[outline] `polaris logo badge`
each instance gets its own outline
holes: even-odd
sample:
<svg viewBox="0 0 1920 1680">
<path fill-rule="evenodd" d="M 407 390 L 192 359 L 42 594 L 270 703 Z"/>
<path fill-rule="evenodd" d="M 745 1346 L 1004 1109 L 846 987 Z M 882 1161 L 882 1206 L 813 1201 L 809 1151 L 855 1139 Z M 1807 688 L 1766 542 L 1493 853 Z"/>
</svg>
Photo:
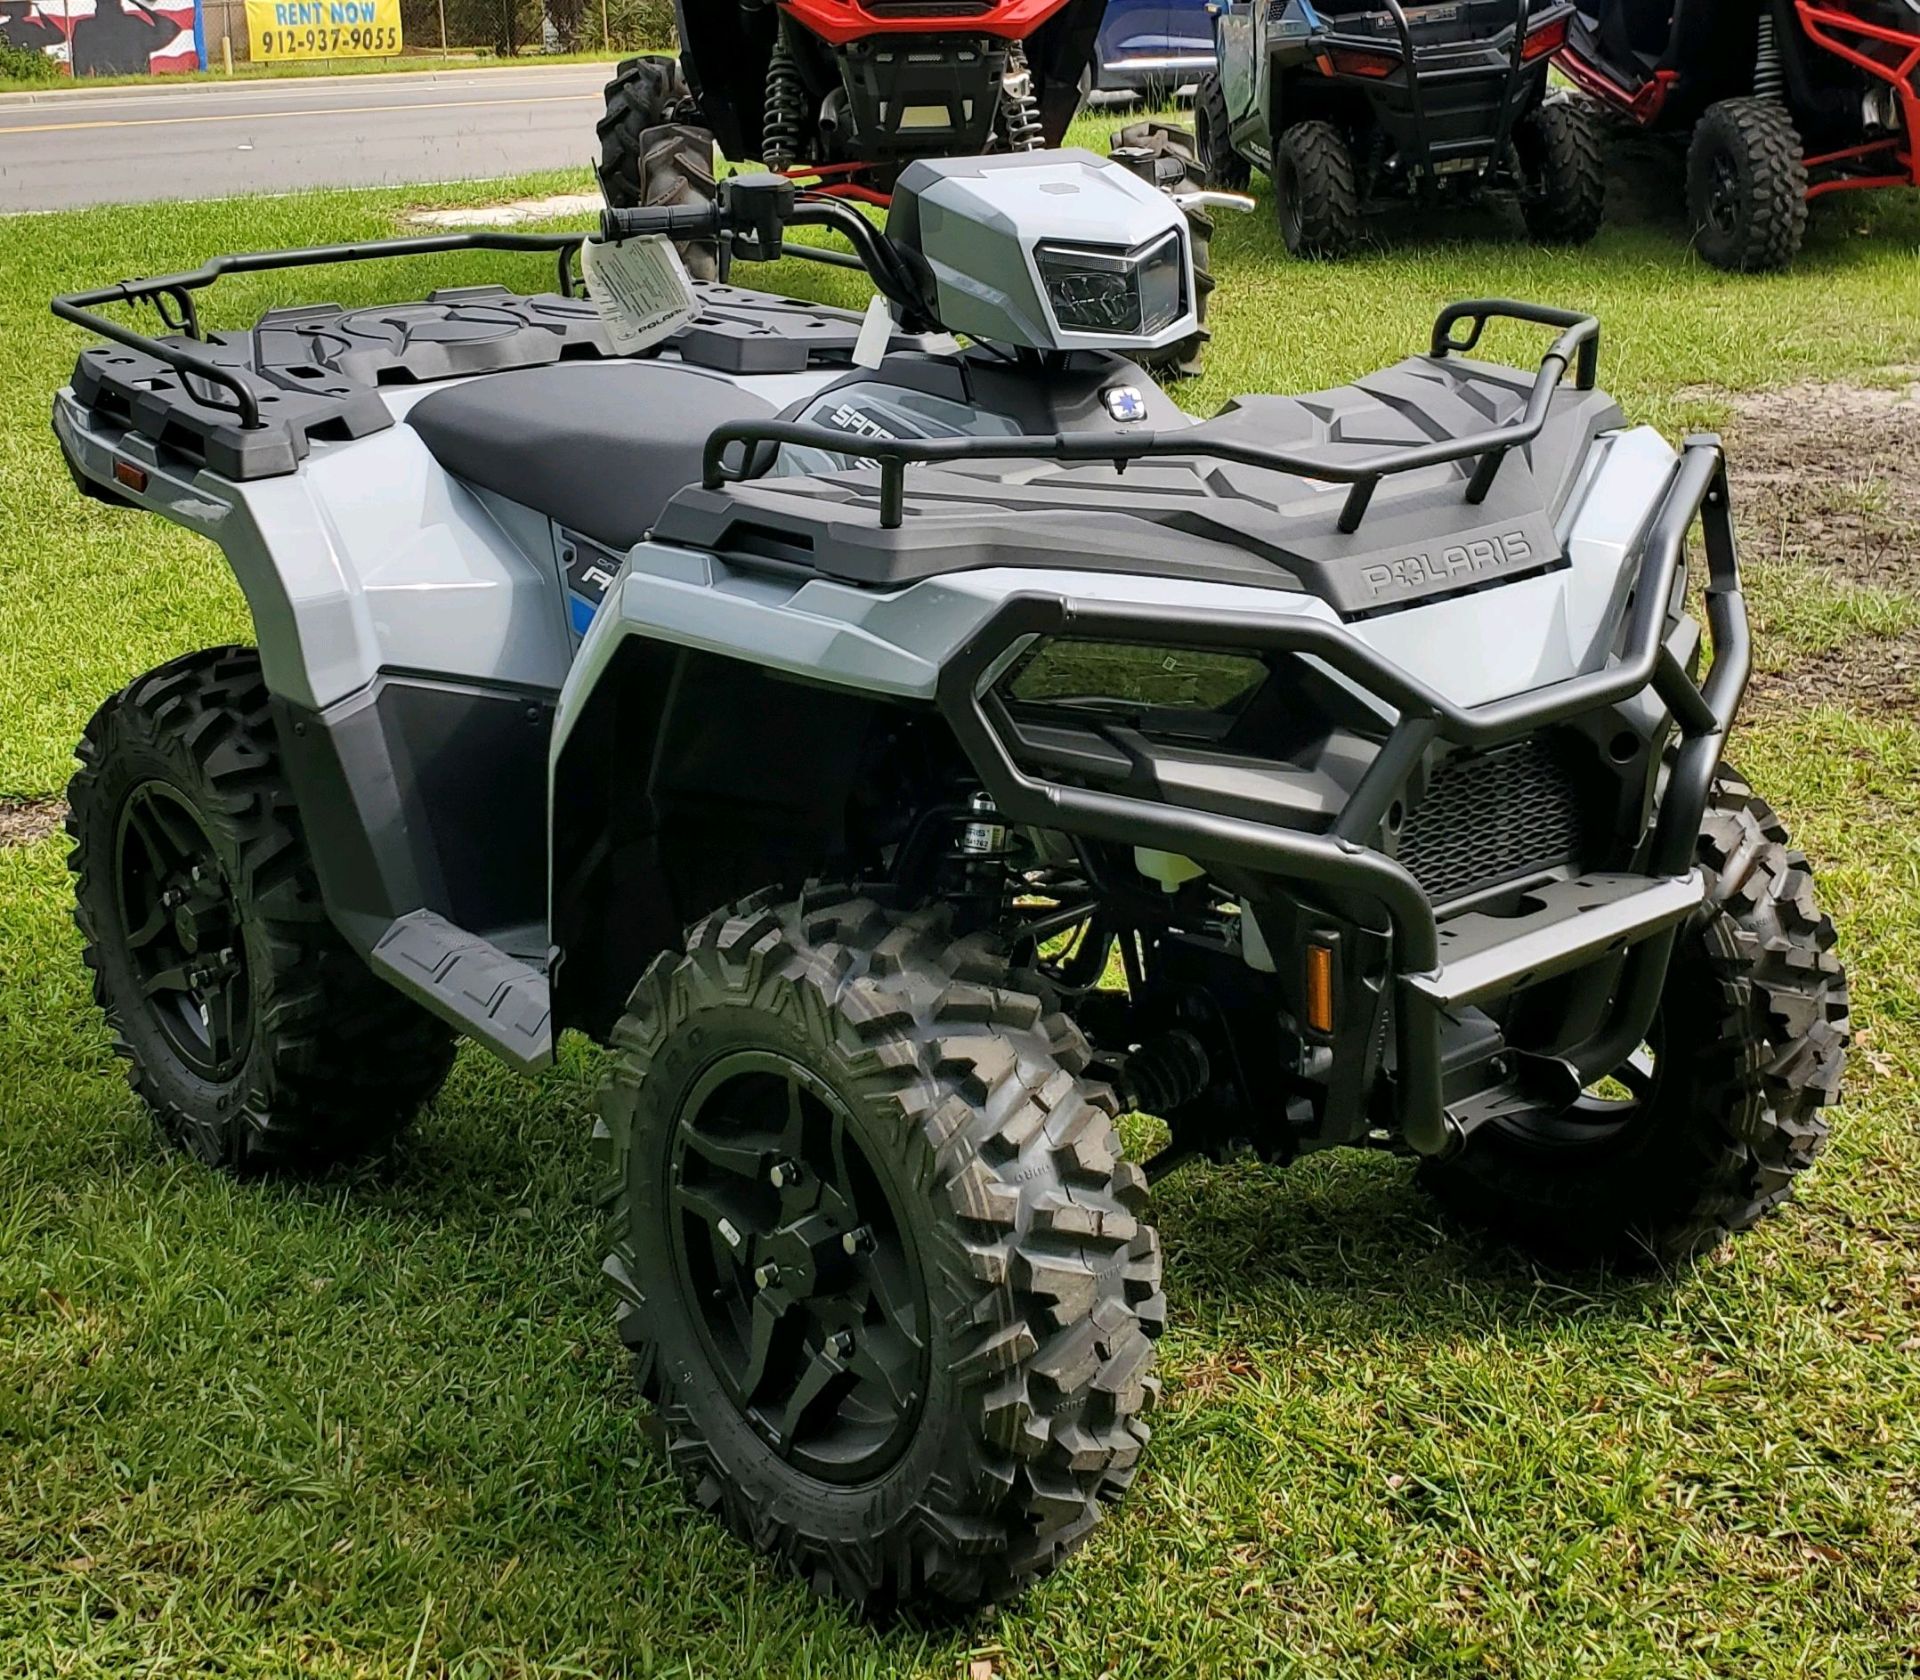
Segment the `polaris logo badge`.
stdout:
<svg viewBox="0 0 1920 1680">
<path fill-rule="evenodd" d="M 1361 572 L 1375 599 L 1402 592 L 1416 592 L 1468 581 L 1487 571 L 1508 571 L 1524 565 L 1534 558 L 1534 549 L 1523 531 L 1516 530 L 1486 539 L 1479 539 L 1437 550 L 1417 553 L 1389 562 L 1369 564 Z"/>
</svg>

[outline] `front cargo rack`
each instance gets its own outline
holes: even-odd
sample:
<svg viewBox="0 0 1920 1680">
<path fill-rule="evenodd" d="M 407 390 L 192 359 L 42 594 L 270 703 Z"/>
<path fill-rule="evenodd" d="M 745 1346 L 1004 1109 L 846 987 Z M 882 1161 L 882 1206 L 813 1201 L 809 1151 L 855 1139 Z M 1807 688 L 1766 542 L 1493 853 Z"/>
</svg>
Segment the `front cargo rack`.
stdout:
<svg viewBox="0 0 1920 1680">
<path fill-rule="evenodd" d="M 1435 359 L 1474 350 L 1490 320 L 1505 318 L 1563 329 L 1542 359 L 1521 419 L 1466 436 L 1395 449 L 1355 462 L 1179 431 L 1124 433 L 1073 433 L 925 438 L 860 437 L 858 455 L 879 464 L 881 528 L 898 529 L 904 520 L 906 467 L 956 461 L 1035 458 L 1072 462 L 1113 462 L 1120 468 L 1145 458 L 1204 456 L 1350 486 L 1337 524 L 1343 535 L 1358 530 L 1380 481 L 1390 475 L 1473 459 L 1464 499 L 1476 505 L 1484 501 L 1508 452 L 1537 439 L 1547 420 L 1551 401 L 1571 365 L 1579 391 L 1594 389 L 1601 324 L 1590 315 L 1502 298 L 1451 303 L 1436 316 L 1428 354 Z M 847 434 L 815 424 L 749 420 L 722 425 L 709 436 L 704 462 L 704 487 L 711 490 L 765 475 L 778 457 L 771 445 L 813 448 L 837 455 L 847 453 Z M 741 445 L 739 462 L 730 464 L 727 450 Z"/>
</svg>

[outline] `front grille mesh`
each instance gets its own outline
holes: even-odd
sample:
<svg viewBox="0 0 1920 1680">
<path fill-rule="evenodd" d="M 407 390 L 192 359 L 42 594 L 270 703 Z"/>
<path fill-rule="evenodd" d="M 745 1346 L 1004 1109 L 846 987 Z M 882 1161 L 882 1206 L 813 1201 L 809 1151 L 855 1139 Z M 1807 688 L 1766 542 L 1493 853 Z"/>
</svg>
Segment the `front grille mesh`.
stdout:
<svg viewBox="0 0 1920 1680">
<path fill-rule="evenodd" d="M 864 10 L 876 17 L 949 18 L 961 19 L 982 16 L 994 9 L 993 0 L 862 0 Z"/>
<path fill-rule="evenodd" d="M 1589 802 L 1583 799 L 1576 769 L 1562 743 L 1546 738 L 1533 738 L 1482 753 L 1451 759 L 1440 766 L 1403 826 L 1397 857 L 1436 902 L 1443 903 L 1496 884 L 1580 860 L 1585 847 Z"/>
</svg>

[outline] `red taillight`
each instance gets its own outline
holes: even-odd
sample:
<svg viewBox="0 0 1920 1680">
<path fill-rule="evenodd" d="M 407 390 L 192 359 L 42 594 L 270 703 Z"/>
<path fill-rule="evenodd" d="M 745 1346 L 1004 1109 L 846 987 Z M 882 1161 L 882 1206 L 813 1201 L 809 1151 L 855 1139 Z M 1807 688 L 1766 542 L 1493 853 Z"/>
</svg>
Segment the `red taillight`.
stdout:
<svg viewBox="0 0 1920 1680">
<path fill-rule="evenodd" d="M 148 483 L 148 475 L 145 470 L 127 461 L 115 459 L 113 466 L 113 476 L 118 483 L 136 492 L 144 492 Z"/>
<path fill-rule="evenodd" d="M 1529 31 L 1522 43 L 1522 61 L 1531 61 L 1558 51 L 1566 44 L 1570 20 L 1564 15 Z"/>
<path fill-rule="evenodd" d="M 1377 79 L 1393 75 L 1400 63 L 1400 55 L 1392 52 L 1340 47 L 1329 49 L 1323 56 L 1323 73 L 1349 75 Z"/>
</svg>

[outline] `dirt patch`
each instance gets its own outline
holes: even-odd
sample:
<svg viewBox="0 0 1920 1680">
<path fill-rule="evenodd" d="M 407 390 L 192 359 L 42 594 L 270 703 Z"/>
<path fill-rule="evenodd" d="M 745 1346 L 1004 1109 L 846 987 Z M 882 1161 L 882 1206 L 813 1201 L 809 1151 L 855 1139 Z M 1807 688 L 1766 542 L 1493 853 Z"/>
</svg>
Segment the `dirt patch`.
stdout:
<svg viewBox="0 0 1920 1680">
<path fill-rule="evenodd" d="M 1846 582 L 1910 591 L 1920 587 L 1920 370 L 1902 369 L 1903 384 L 1888 391 L 1838 383 L 1805 383 L 1781 390 L 1726 397 L 1735 414 L 1724 430 L 1744 551 L 1752 559 L 1789 559 L 1831 571 Z"/>
<path fill-rule="evenodd" d="M 416 209 L 409 211 L 405 219 L 411 224 L 438 228 L 511 227 L 537 221 L 596 215 L 604 202 L 598 192 L 589 194 L 568 194 L 446 209 Z"/>
<path fill-rule="evenodd" d="M 1784 671 L 1755 673 L 1750 690 L 1752 701 L 1759 706 L 1802 709 L 1822 704 L 1841 704 L 1858 714 L 1911 719 L 1920 713 L 1920 632 L 1911 631 L 1892 637 L 1865 636 L 1800 660 Z"/>
<path fill-rule="evenodd" d="M 66 801 L 54 797 L 36 798 L 0 796 L 0 846 L 22 846 L 34 843 L 59 831 L 67 813 Z"/>
</svg>

